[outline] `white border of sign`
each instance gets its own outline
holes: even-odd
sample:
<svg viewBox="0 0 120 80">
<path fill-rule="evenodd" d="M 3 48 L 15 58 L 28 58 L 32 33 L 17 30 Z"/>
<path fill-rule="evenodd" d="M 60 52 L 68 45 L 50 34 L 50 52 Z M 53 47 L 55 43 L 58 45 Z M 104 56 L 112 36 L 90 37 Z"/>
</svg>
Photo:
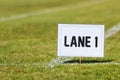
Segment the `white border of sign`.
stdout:
<svg viewBox="0 0 120 80">
<path fill-rule="evenodd" d="M 91 25 L 87 24 L 58 24 L 58 54 L 57 52 L 58 56 L 78 57 L 104 57 L 104 25 L 93 25 L 89 24 Z M 85 43 L 85 40 L 84 43 L 88 45 L 88 47 L 84 45 L 84 47 L 82 46 L 78 46 L 78 37 L 82 37 L 80 38 L 84 37 L 85 38 L 84 41 L 86 38 L 86 36 L 91 37 L 88 39 L 88 43 Z M 72 40 L 74 35 L 76 40 L 77 46 L 74 45 L 70 46 L 72 41 L 71 38 Z M 97 47 L 95 47 L 95 46 L 96 42 L 95 44 L 96 39 L 95 38 L 97 35 Z M 69 46 L 65 46 L 65 42 L 66 40 L 66 44 Z M 65 37 L 66 35 L 66 39 Z M 74 44 L 74 41 L 73 42 Z"/>
</svg>

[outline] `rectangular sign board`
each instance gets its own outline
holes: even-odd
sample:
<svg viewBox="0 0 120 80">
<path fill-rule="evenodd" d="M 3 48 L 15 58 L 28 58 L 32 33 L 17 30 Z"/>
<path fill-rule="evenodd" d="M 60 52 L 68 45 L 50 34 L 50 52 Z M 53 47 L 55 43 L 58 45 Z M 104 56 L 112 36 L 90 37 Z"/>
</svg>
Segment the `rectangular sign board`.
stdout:
<svg viewBox="0 0 120 80">
<path fill-rule="evenodd" d="M 104 57 L 104 25 L 97 25 L 81 24 L 58 24 L 58 54 L 57 52 L 58 56 L 61 56 L 76 57 Z"/>
</svg>

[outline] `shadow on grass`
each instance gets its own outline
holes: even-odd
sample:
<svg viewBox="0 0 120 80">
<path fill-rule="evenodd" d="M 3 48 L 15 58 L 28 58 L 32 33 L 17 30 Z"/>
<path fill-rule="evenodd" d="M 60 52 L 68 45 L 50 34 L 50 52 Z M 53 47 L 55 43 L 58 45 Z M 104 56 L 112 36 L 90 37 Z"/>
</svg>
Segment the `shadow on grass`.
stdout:
<svg viewBox="0 0 120 80">
<path fill-rule="evenodd" d="M 82 60 L 81 63 L 83 64 L 96 63 L 108 63 L 113 61 L 111 60 Z M 65 61 L 64 64 L 69 64 L 80 63 L 80 61 L 78 60 L 68 60 L 70 61 Z"/>
</svg>

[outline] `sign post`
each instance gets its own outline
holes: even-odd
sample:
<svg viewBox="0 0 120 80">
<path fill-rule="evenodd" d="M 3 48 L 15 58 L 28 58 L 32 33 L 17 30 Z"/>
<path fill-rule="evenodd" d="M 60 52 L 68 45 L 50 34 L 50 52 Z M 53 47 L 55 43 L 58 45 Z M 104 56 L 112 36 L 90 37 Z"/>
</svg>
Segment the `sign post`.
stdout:
<svg viewBox="0 0 120 80">
<path fill-rule="evenodd" d="M 80 57 L 80 61 L 79 59 L 80 65 L 82 62 L 82 57 Z"/>
<path fill-rule="evenodd" d="M 58 51 L 57 55 L 60 56 L 78 57 L 100 57 L 104 57 L 104 25 L 97 25 L 81 24 L 58 24 Z M 80 64 L 81 62 L 81 58 L 80 59 Z"/>
</svg>

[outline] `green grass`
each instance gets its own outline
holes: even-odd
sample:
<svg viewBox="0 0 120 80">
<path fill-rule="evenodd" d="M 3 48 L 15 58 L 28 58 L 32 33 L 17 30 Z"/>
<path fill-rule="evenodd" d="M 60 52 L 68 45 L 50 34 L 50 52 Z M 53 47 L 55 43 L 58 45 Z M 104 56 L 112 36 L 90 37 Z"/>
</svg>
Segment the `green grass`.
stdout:
<svg viewBox="0 0 120 80">
<path fill-rule="evenodd" d="M 101 63 L 102 61 L 109 62 L 113 62 L 120 63 L 120 46 L 119 48 L 120 40 L 120 32 L 119 32 L 105 40 L 105 57 L 103 58 L 83 58 L 83 62 L 89 62 L 90 64 L 71 65 L 69 64 L 61 65 L 57 65 L 53 68 L 46 67 L 47 64 L 53 59 L 57 57 L 57 27 L 58 23 L 63 23 L 84 24 L 105 24 L 107 30 L 113 26 L 120 22 L 120 4 L 119 6 L 120 1 L 118 0 L 108 0 L 110 1 L 106 2 L 89 6 L 85 7 L 80 7 L 72 9 L 55 12 L 48 13 L 35 16 L 27 17 L 25 18 L 0 22 L 0 80 L 55 80 L 89 80 L 119 80 L 120 78 L 119 73 L 120 75 L 120 64 L 95 64 L 92 62 Z M 18 1 L 14 0 L 0 0 L 0 10 L 1 12 L 0 17 L 4 17 L 7 16 L 20 14 L 34 11 L 39 10 L 50 9 L 55 7 L 71 5 L 78 3 L 86 2 L 90 2 L 94 0 L 67 0 L 63 1 L 57 0 L 22 0 Z M 74 58 L 73 61 L 76 61 L 80 58 Z"/>
<path fill-rule="evenodd" d="M 59 0 L 17 0 L 19 1 L 13 0 L 8 1 L 10 0 L 0 0 L 0 9 L 1 13 L 0 17 L 8 16 L 16 14 L 24 13 L 38 10 L 42 10 L 47 8 L 51 8 L 61 6 L 69 5 L 70 4 L 76 3 L 80 0 L 74 0 L 75 1 L 71 0 L 67 0 L 63 1 Z M 81 0 L 79 1 L 81 2 L 88 1 L 86 0 Z"/>
</svg>

